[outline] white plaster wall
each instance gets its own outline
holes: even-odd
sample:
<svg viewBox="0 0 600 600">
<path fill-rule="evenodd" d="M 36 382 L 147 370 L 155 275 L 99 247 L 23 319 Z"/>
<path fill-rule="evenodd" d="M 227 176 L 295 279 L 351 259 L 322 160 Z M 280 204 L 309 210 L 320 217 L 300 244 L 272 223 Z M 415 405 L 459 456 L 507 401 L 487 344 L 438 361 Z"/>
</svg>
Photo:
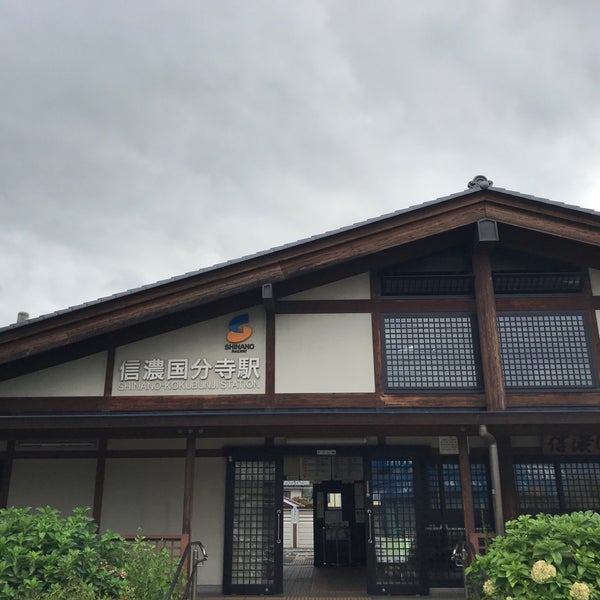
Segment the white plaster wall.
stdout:
<svg viewBox="0 0 600 600">
<path fill-rule="evenodd" d="M 198 582 L 202 586 L 208 586 L 221 588 L 223 575 L 224 538 L 226 483 L 226 457 L 196 458 L 195 467 L 194 497 L 192 521 L 192 540 L 202 542 L 207 550 L 209 559 L 202 568 Z"/>
<path fill-rule="evenodd" d="M 104 388 L 107 354 L 104 352 L 87 357 L 45 369 L 26 375 L 14 378 L 0 383 L 0 397 L 73 396 L 103 396 Z"/>
<path fill-rule="evenodd" d="M 595 296 L 600 296 L 600 270 L 593 269 L 589 269 L 590 280 L 591 282 L 592 294 Z"/>
<path fill-rule="evenodd" d="M 368 272 L 359 275 L 307 290 L 282 298 L 288 300 L 339 300 L 366 299 L 370 299 L 370 280 Z"/>
<path fill-rule="evenodd" d="M 182 525 L 184 470 L 184 458 L 111 458 L 106 461 L 105 479 L 101 523 L 101 530 L 110 529 L 121 534 L 136 534 L 140 528 L 143 534 L 180 534 Z"/>
<path fill-rule="evenodd" d="M 275 393 L 319 393 L 374 392 L 374 369 L 371 318 L 370 314 L 291 314 L 276 316 L 275 375 Z"/>
<path fill-rule="evenodd" d="M 93 507 L 96 466 L 96 459 L 70 459 L 15 459 L 13 463 L 8 502 L 9 505 L 20 507 L 29 507 L 50 506 L 61 511 L 63 515 L 68 515 L 76 507 Z"/>
</svg>

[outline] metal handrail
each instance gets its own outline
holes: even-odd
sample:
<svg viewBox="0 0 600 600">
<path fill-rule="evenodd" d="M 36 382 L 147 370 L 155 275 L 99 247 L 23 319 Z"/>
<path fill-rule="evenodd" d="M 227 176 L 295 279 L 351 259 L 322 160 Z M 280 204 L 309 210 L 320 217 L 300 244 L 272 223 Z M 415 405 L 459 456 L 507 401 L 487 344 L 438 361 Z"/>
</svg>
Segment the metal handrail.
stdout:
<svg viewBox="0 0 600 600">
<path fill-rule="evenodd" d="M 181 557 L 170 586 L 163 600 L 171 600 L 174 591 L 176 587 L 184 567 L 187 563 L 191 554 L 191 566 L 188 579 L 182 600 L 190 600 L 190 590 L 192 593 L 191 599 L 195 599 L 196 595 L 196 577 L 198 567 L 208 559 L 208 555 L 206 550 L 202 543 L 198 541 L 188 543 Z"/>
<path fill-rule="evenodd" d="M 451 559 L 455 566 L 462 569 L 464 590 L 465 594 L 465 599 L 468 600 L 470 596 L 468 587 L 468 583 L 466 575 L 466 569 L 476 556 L 476 552 L 472 543 L 467 540 L 457 542 L 452 552 Z"/>
</svg>

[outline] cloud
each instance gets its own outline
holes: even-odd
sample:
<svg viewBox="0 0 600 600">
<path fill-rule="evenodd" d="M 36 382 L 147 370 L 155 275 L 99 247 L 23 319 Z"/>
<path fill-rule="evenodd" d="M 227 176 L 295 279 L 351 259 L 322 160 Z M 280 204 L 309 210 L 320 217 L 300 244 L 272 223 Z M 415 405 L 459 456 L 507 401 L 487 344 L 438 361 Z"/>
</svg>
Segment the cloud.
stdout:
<svg viewBox="0 0 600 600">
<path fill-rule="evenodd" d="M 346 0 L 279 2 L 274 0 L 199 2 L 56 0 L 11 0 L 0 5 L 0 87 L 0 200 L 3 242 L 0 324 L 13 322 L 19 309 L 41 314 L 283 244 L 464 189 L 470 177 L 482 171 L 502 187 L 600 209 L 595 173 L 599 157 L 599 56 L 596 36 L 600 7 L 592 0 L 574 3 L 534 0 L 525 4 L 501 0 L 411 3 Z"/>
</svg>

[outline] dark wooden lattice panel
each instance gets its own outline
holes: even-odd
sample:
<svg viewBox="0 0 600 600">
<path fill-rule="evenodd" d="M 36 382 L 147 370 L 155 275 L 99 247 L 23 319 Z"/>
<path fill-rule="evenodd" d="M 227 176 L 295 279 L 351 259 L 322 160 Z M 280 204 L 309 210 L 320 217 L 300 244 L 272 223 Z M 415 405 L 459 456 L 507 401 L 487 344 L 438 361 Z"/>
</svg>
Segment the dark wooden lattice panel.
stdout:
<svg viewBox="0 0 600 600">
<path fill-rule="evenodd" d="M 389 391 L 422 389 L 437 390 L 441 389 L 462 390 L 480 389 L 479 359 L 474 340 L 474 323 L 471 315 L 433 316 L 415 315 L 413 316 L 385 316 L 383 322 L 385 384 Z"/>
<path fill-rule="evenodd" d="M 417 547 L 417 524 L 413 464 L 411 460 L 375 460 L 372 464 L 373 528 L 375 543 L 376 566 L 375 571 L 375 583 L 385 589 L 400 585 L 419 585 L 419 571 Z"/>
<path fill-rule="evenodd" d="M 271 461 L 237 461 L 235 465 L 235 480 L 233 500 L 233 531 L 231 577 L 231 584 L 235 586 L 257 586 L 268 588 L 274 585 L 275 571 L 275 534 L 274 523 L 275 493 L 275 463 Z"/>
<path fill-rule="evenodd" d="M 560 463 L 560 470 L 562 485 L 562 491 L 564 499 L 564 508 L 567 512 L 583 510 L 592 510 L 596 511 L 600 510 L 600 463 L 592 462 L 581 462 L 577 463 Z"/>
<path fill-rule="evenodd" d="M 520 514 L 536 514 L 540 512 L 555 513 L 559 511 L 560 507 L 555 466 L 550 463 L 515 463 L 514 472 L 519 510 Z"/>
<path fill-rule="evenodd" d="M 591 355 L 586 333 L 584 317 L 580 314 L 500 314 L 498 318 L 498 323 L 505 384 L 507 388 L 593 388 L 594 382 Z"/>
</svg>

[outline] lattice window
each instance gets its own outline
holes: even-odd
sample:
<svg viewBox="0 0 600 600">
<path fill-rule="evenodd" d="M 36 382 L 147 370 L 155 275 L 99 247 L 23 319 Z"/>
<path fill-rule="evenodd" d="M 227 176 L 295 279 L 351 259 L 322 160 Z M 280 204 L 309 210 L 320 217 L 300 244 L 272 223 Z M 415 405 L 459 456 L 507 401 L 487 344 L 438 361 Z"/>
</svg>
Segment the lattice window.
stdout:
<svg viewBox="0 0 600 600">
<path fill-rule="evenodd" d="M 515 463 L 514 471 L 519 509 L 520 514 L 545 512 L 552 513 L 559 511 L 560 507 L 555 466 L 550 463 Z"/>
<path fill-rule="evenodd" d="M 409 460 L 374 460 L 372 464 L 372 488 L 374 520 L 375 550 L 377 563 L 376 572 L 376 582 L 380 585 L 391 585 L 401 583 L 418 583 L 418 573 L 416 561 L 417 523 L 415 506 L 414 473 L 413 463 Z"/>
<path fill-rule="evenodd" d="M 387 275 L 382 277 L 382 296 L 416 296 L 449 295 L 469 296 L 473 295 L 473 276 L 470 274 L 458 275 Z"/>
<path fill-rule="evenodd" d="M 429 508 L 433 510 L 440 510 L 442 506 L 442 502 L 439 479 L 438 465 L 430 465 L 426 469 L 428 485 L 428 490 Z"/>
<path fill-rule="evenodd" d="M 600 462 L 586 461 L 550 461 L 531 463 L 516 463 L 514 467 L 519 509 L 521 513 L 537 514 L 538 512 L 563 513 L 581 510 L 591 510 L 598 511 L 600 507 Z"/>
<path fill-rule="evenodd" d="M 581 292 L 583 285 L 584 277 L 582 273 L 556 272 L 558 273 L 494 273 L 493 277 L 494 289 L 497 294 L 540 294 L 563 293 L 577 293 Z"/>
<path fill-rule="evenodd" d="M 591 355 L 587 338 L 584 317 L 580 314 L 500 314 L 498 318 L 498 323 L 505 384 L 507 388 L 591 388 L 594 384 Z"/>
<path fill-rule="evenodd" d="M 384 360 L 385 383 L 388 391 L 417 389 L 444 390 L 480 390 L 479 359 L 474 340 L 475 325 L 470 315 L 437 316 L 431 315 L 414 315 L 412 316 L 387 316 L 383 318 Z"/>
<path fill-rule="evenodd" d="M 233 503 L 234 517 L 232 553 L 232 568 L 231 583 L 235 585 L 255 585 L 268 586 L 274 583 L 275 534 L 273 524 L 275 500 L 275 463 L 271 461 L 236 461 L 235 466 L 235 479 Z"/>
<path fill-rule="evenodd" d="M 564 499 L 564 507 L 566 511 L 593 510 L 597 511 L 600 507 L 600 463 L 561 463 L 560 470 Z"/>
</svg>

